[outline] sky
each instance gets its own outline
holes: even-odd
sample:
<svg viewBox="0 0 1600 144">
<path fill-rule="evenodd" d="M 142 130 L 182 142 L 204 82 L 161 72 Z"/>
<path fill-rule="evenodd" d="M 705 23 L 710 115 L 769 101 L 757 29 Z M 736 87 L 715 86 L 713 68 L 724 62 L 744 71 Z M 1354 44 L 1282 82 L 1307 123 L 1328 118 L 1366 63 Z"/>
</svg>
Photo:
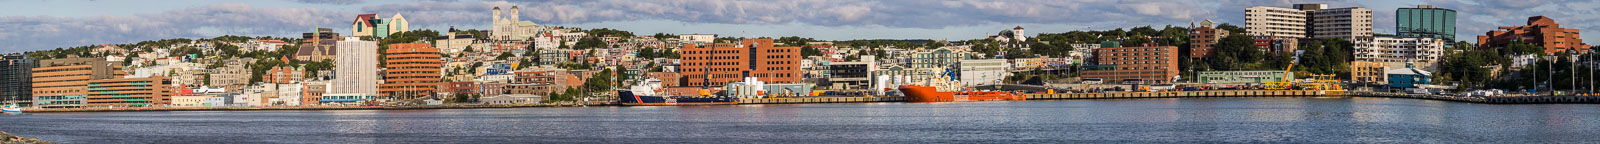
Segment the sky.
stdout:
<svg viewBox="0 0 1600 144">
<path fill-rule="evenodd" d="M 645 36 L 656 33 L 685 34 L 696 33 L 738 37 L 769 37 L 796 36 L 830 40 L 881 39 L 940 39 L 957 40 L 976 39 L 1018 26 L 1024 27 L 1028 36 L 1040 33 L 1058 33 L 1076 30 L 1104 30 L 1142 26 L 1187 26 L 1191 23 L 1208 19 L 1222 23 L 1243 24 L 1244 8 L 1255 6 L 1291 7 L 1300 3 L 1325 3 L 1334 8 L 1361 7 L 1375 10 L 1375 33 L 1395 33 L 1395 9 L 1426 4 L 1459 11 L 1457 39 L 1475 43 L 1476 36 L 1500 26 L 1526 25 L 1526 17 L 1543 15 L 1554 19 L 1563 27 L 1584 30 L 1600 29 L 1600 1 L 1572 0 L 1206 0 L 1010 0 L 987 1 L 967 0 L 938 1 L 930 0 L 770 0 L 527 0 L 505 1 L 443 0 L 402 1 L 375 0 L 0 0 L 0 54 L 99 44 L 115 44 L 174 38 L 206 38 L 227 35 L 296 37 L 317 27 L 327 27 L 348 35 L 351 23 L 358 14 L 374 13 L 386 18 L 398 13 L 407 18 L 414 29 L 490 29 L 491 8 L 519 6 L 521 19 L 544 25 L 586 28 L 606 28 L 628 30 Z M 1596 37 L 1596 33 L 1584 32 L 1582 37 Z"/>
</svg>

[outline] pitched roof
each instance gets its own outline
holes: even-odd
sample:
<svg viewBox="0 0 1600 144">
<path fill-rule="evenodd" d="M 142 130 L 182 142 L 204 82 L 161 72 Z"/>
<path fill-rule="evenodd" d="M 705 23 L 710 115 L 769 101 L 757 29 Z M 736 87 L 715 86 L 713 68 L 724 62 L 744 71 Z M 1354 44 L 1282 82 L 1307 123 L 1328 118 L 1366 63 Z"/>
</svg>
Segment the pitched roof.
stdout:
<svg viewBox="0 0 1600 144">
<path fill-rule="evenodd" d="M 1427 75 L 1432 76 L 1431 72 L 1430 72 L 1423 70 L 1412 68 L 1403 68 L 1399 69 L 1393 69 L 1385 71 L 1385 74 L 1396 74 L 1415 75 Z"/>
<path fill-rule="evenodd" d="M 369 27 L 375 26 L 374 22 L 373 24 L 372 22 L 372 18 L 373 18 L 377 15 L 375 14 L 361 14 L 359 15 L 358 15 L 356 20 L 352 23 L 357 23 L 364 24 Z"/>
</svg>

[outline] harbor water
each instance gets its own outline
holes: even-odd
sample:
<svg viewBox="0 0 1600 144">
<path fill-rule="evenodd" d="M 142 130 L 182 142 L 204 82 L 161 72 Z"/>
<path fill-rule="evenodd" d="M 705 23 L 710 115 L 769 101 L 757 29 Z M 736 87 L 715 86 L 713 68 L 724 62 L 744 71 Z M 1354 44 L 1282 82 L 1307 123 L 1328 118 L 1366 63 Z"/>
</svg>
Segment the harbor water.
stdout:
<svg viewBox="0 0 1600 144">
<path fill-rule="evenodd" d="M 65 143 L 1217 143 L 1523 143 L 1598 142 L 1600 132 L 1600 105 L 1584 104 L 1497 105 L 1394 98 L 1328 97 L 1324 98 L 1200 98 L 1060 100 L 939 103 L 857 103 L 693 106 L 593 107 L 403 110 L 111 112 L 103 113 L 42 113 L 19 115 L 0 115 L 0 131 Z"/>
</svg>

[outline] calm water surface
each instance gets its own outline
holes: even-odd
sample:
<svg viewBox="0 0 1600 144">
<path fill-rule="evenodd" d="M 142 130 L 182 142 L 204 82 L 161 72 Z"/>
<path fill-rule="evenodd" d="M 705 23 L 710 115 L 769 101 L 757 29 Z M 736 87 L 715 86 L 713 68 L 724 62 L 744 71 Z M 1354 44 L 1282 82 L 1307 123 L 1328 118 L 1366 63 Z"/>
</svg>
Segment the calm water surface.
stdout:
<svg viewBox="0 0 1600 144">
<path fill-rule="evenodd" d="M 435 110 L 263 111 L 141 112 L 111 113 L 48 113 L 0 116 L 2 131 L 66 143 L 683 143 L 1204 143 L 1224 142 L 1254 143 L 1509 143 L 1600 142 L 1600 105 L 1570 104 L 1534 105 L 1492 105 L 1406 99 L 1367 98 L 1213 98 L 1209 99 L 1155 99 L 937 103 L 894 103 L 645 107 L 532 108 Z"/>
</svg>

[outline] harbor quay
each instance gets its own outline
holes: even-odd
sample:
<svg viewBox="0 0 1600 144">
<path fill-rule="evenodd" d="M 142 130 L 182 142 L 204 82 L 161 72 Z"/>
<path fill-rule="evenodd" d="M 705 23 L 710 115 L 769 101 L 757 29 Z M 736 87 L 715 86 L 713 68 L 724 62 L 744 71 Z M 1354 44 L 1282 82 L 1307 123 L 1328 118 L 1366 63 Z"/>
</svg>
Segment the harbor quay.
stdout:
<svg viewBox="0 0 1600 144">
<path fill-rule="evenodd" d="M 1217 98 L 1240 97 L 1371 97 L 1421 99 L 1484 104 L 1600 104 L 1600 96 L 1491 96 L 1493 97 L 1392 93 L 1355 91 L 1297 90 L 1222 90 L 1218 91 L 1177 91 L 1155 92 L 1116 92 L 1094 93 L 1044 93 L 1020 94 L 1028 100 L 1073 100 L 1096 99 L 1132 99 L 1155 98 Z M 269 110 L 412 110 L 435 109 L 469 109 L 492 108 L 549 107 L 623 106 L 613 102 L 596 102 L 578 103 L 565 102 L 561 103 L 513 104 L 457 105 L 380 106 L 268 106 L 246 107 L 140 107 L 118 108 L 74 108 L 52 109 L 29 109 L 29 113 L 86 112 L 125 112 L 148 111 L 246 111 Z M 769 104 L 800 104 L 906 102 L 908 98 L 899 96 L 823 96 L 821 97 L 797 97 L 751 98 L 739 99 L 737 104 L 744 105 Z"/>
</svg>

